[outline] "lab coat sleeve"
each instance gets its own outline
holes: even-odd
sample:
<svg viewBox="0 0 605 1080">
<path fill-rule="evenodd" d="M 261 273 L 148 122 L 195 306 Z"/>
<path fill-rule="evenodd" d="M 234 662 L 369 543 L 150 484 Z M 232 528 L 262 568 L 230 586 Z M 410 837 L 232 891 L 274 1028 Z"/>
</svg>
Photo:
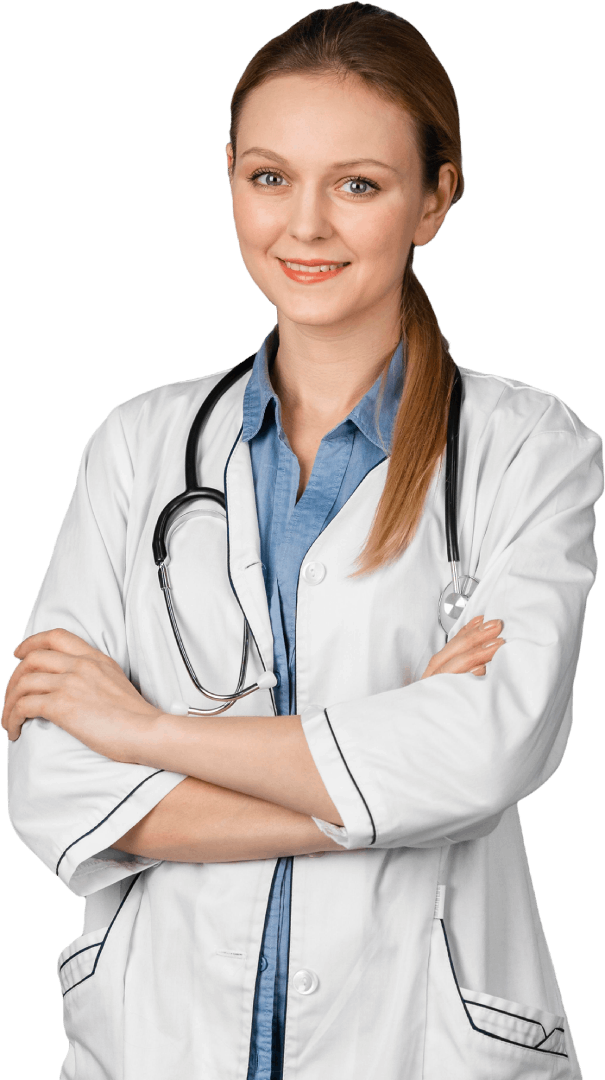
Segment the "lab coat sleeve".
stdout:
<svg viewBox="0 0 605 1080">
<path fill-rule="evenodd" d="M 341 829 L 317 819 L 318 826 L 344 847 L 429 847 L 475 838 L 494 829 L 505 809 L 537 789 L 560 764 L 571 724 L 572 686 L 579 652 L 586 599 L 597 568 L 593 542 L 594 504 L 604 490 L 601 439 L 585 427 L 588 437 L 571 430 L 536 431 L 525 440 L 504 471 L 482 544 L 476 577 L 480 582 L 465 611 L 465 623 L 480 613 L 487 619 L 502 618 L 505 641 L 481 678 L 470 674 L 441 674 L 384 693 L 323 708 L 312 705 L 302 715 L 303 728 L 315 763 L 344 824 Z"/>
<path fill-rule="evenodd" d="M 130 874 L 134 874 L 158 862 L 123 853 L 110 847 L 183 779 L 182 775 L 137 765 L 117 762 L 96 753 L 57 726 L 39 717 L 25 722 L 19 739 L 9 745 L 9 811 L 18 836 L 77 894 L 86 896 Z M 129 502 L 133 477 L 133 467 L 119 411 L 115 410 L 92 438 L 85 451 L 72 500 L 61 529 L 51 561 L 25 635 L 60 627 L 75 633 L 117 661 L 125 672 L 130 675 L 123 606 Z"/>
</svg>

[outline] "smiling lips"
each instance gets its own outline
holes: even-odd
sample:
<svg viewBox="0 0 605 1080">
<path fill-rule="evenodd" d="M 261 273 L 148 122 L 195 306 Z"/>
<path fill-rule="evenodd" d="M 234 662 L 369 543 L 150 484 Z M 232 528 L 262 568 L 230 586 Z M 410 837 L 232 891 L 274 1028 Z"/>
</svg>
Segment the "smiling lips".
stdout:
<svg viewBox="0 0 605 1080">
<path fill-rule="evenodd" d="M 330 263 L 319 260 L 300 262 L 288 261 L 279 259 L 280 264 L 287 277 L 302 284 L 313 284 L 330 279 L 338 275 L 350 263 Z"/>
</svg>

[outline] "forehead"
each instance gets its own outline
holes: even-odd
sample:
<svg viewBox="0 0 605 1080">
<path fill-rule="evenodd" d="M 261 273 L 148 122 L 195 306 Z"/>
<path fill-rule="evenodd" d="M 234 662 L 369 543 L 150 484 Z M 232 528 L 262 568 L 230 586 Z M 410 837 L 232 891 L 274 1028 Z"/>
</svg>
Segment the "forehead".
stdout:
<svg viewBox="0 0 605 1080">
<path fill-rule="evenodd" d="M 355 76 L 312 75 L 299 74 L 273 77 L 254 89 L 245 101 L 240 118 L 237 135 L 237 152 L 239 156 L 254 145 L 269 148 L 289 161 L 324 164 L 328 161 L 345 161 L 361 158 L 374 158 L 396 167 L 405 165 L 417 151 L 415 125 L 409 114 L 399 105 L 386 99 Z"/>
</svg>

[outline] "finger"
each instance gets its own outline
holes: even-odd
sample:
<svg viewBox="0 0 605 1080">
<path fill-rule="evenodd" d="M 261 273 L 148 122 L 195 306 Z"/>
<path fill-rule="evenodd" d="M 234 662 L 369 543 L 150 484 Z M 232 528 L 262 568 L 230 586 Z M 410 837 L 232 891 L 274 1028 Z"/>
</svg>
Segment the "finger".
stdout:
<svg viewBox="0 0 605 1080">
<path fill-rule="evenodd" d="M 464 648 L 468 648 L 471 642 L 484 642 L 487 640 L 493 640 L 501 631 L 503 627 L 502 619 L 494 619 L 474 626 L 470 624 L 462 629 L 456 637 L 460 640 Z M 466 635 L 463 631 L 467 631 Z M 456 641 L 455 637 L 452 641 Z"/>
<path fill-rule="evenodd" d="M 32 635 L 20 643 L 13 654 L 19 659 L 24 659 L 31 651 L 39 649 L 50 650 L 77 655 L 87 655 L 98 651 L 78 636 L 62 628 L 57 628 Z"/>
<path fill-rule="evenodd" d="M 482 625 L 478 623 L 474 626 L 463 627 L 440 651 L 434 658 L 438 669 L 442 669 L 444 665 L 457 657 L 468 656 L 469 652 L 491 642 L 502 628 L 501 620 L 494 620 Z"/>
<path fill-rule="evenodd" d="M 457 654 L 445 661 L 438 669 L 438 673 L 454 673 L 458 674 L 471 672 L 475 667 L 483 665 L 491 661 L 498 650 L 505 642 L 503 638 L 499 638 L 487 645 L 480 646 L 461 654 Z"/>
<path fill-rule="evenodd" d="M 59 673 L 71 670 L 83 659 L 71 654 L 43 649 L 38 649 L 30 651 L 12 673 L 11 679 L 20 678 L 23 674 L 35 671 L 45 671 Z"/>
<path fill-rule="evenodd" d="M 26 720 L 39 718 L 52 719 L 48 714 L 51 695 L 47 694 L 32 694 L 20 698 L 13 709 L 7 723 L 6 728 L 10 741 L 15 741 L 20 737 L 22 726 Z"/>
<path fill-rule="evenodd" d="M 57 690 L 62 675 L 45 672 L 30 672 L 23 675 L 6 698 L 2 716 L 2 725 L 8 731 L 11 715 L 21 699 L 26 696 L 33 694 L 47 694 Z"/>
<path fill-rule="evenodd" d="M 42 649 L 31 651 L 17 666 L 10 677 L 5 694 L 5 702 L 2 715 L 2 722 L 4 722 L 7 704 L 13 698 L 15 691 L 24 675 L 36 670 L 57 673 L 63 673 L 71 669 L 75 658 L 63 654 Z"/>
<path fill-rule="evenodd" d="M 445 649 L 451 649 L 458 646 L 466 640 L 468 636 L 481 631 L 483 620 L 483 616 L 477 616 L 455 632 L 457 633 L 450 635 L 448 642 L 442 647 Z"/>
<path fill-rule="evenodd" d="M 462 627 L 458 630 L 455 636 L 463 635 L 475 629 L 479 628 L 484 619 L 484 615 L 480 615 L 475 617 Z"/>
</svg>

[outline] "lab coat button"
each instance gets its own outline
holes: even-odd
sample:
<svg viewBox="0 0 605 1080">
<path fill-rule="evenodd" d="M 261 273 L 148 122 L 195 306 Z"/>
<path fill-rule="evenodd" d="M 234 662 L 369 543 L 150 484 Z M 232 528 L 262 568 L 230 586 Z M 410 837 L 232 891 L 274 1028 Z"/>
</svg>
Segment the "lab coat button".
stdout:
<svg viewBox="0 0 605 1080">
<path fill-rule="evenodd" d="M 309 561 L 303 568 L 303 576 L 306 582 L 311 585 L 316 585 L 323 581 L 326 574 L 326 568 L 324 564 L 318 561 Z"/>
<path fill-rule="evenodd" d="M 305 995 L 313 993 L 317 988 L 319 984 L 319 980 L 316 973 L 307 969 L 301 969 L 293 975 L 293 983 L 294 987 L 300 994 Z"/>
</svg>

